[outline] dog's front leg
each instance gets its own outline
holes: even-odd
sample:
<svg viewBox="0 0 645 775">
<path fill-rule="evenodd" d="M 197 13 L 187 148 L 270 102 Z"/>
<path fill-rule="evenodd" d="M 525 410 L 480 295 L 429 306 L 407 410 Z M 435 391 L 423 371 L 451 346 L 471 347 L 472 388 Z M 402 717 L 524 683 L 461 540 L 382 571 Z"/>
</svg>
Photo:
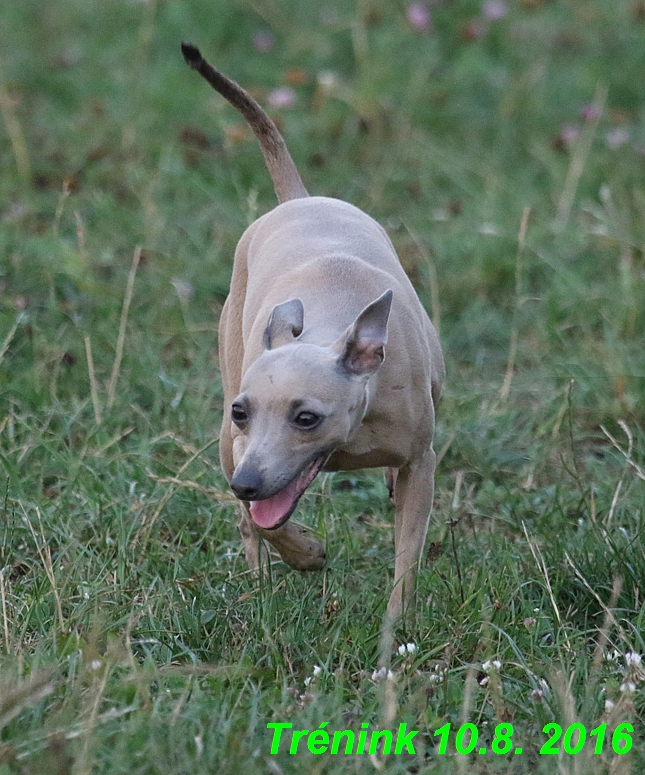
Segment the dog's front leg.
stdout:
<svg viewBox="0 0 645 775">
<path fill-rule="evenodd" d="M 248 503 L 240 500 L 239 504 L 240 516 L 238 528 L 243 542 L 246 560 L 249 567 L 253 572 L 257 572 L 261 566 L 268 563 L 269 558 L 267 549 L 259 535 L 251 516 Z M 229 482 L 232 478 L 235 468 L 243 456 L 245 448 L 244 437 L 240 436 L 233 440 L 231 436 L 230 423 L 225 420 L 222 425 L 220 436 L 220 460 Z"/>
<path fill-rule="evenodd" d="M 436 457 L 431 446 L 421 459 L 399 469 L 394 488 L 395 516 L 395 569 L 394 588 L 389 600 L 387 610 L 387 617 L 393 622 L 406 614 L 414 595 L 416 574 L 417 569 L 425 541 L 434 494 L 434 476 Z"/>
<path fill-rule="evenodd" d="M 245 502 L 240 502 L 240 519 L 238 527 L 244 546 L 246 560 L 249 567 L 252 571 L 257 572 L 261 566 L 268 562 L 268 552 L 253 522 L 248 506 Z"/>
</svg>

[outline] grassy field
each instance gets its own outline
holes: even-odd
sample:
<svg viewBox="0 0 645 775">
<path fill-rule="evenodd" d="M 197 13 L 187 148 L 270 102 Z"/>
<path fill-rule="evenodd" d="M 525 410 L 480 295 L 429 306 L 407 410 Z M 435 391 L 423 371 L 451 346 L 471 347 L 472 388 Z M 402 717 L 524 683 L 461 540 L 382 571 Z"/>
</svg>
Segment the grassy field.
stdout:
<svg viewBox="0 0 645 775">
<path fill-rule="evenodd" d="M 441 1 L 428 5 L 376 0 L 307 2 L 243 0 L 19 0 L 0 7 L 0 774 L 370 773 L 636 775 L 645 772 L 645 672 L 636 655 L 645 653 L 645 6 L 640 0 Z M 276 204 L 257 144 L 236 113 L 183 64 L 180 40 L 195 41 L 214 64 L 247 87 L 279 123 L 310 192 L 348 199 L 385 225 L 417 290 L 440 330 L 449 373 L 436 431 L 439 464 L 434 515 L 420 579 L 416 621 L 383 646 L 379 632 L 394 567 L 392 514 L 381 473 L 323 475 L 302 502 L 299 516 L 323 534 L 330 560 L 324 573 L 303 575 L 275 564 L 270 575 L 255 580 L 246 569 L 236 528 L 236 510 L 218 465 L 217 436 L 222 407 L 216 348 L 217 317 L 226 296 L 234 245 L 248 223 Z M 381 728 L 417 730 L 413 754 L 313 754 L 304 739 L 292 755 L 287 731 L 276 755 L 270 753 L 275 722 L 300 730 Z M 547 723 L 585 725 L 588 741 L 578 754 L 540 755 Z M 456 754 L 454 732 L 466 721 L 476 725 L 480 741 L 470 756 Z M 513 724 L 512 753 L 493 754 L 491 740 L 499 723 Z M 620 749 L 620 724 L 633 725 L 633 748 L 623 755 Z M 453 731 L 444 754 L 434 732 L 450 721 Z M 589 732 L 607 723 L 601 754 Z M 391 677 L 375 674 L 381 656 L 389 659 Z"/>
</svg>

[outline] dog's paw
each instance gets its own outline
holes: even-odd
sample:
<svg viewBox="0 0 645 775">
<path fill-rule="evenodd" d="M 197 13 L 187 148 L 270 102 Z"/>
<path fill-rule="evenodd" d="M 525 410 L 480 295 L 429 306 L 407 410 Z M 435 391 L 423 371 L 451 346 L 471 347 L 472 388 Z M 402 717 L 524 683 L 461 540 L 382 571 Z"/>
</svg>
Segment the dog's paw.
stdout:
<svg viewBox="0 0 645 775">
<path fill-rule="evenodd" d="M 301 571 L 310 571 L 321 570 L 326 562 L 326 553 L 323 545 L 316 539 L 311 536 L 311 531 L 304 526 L 290 521 L 280 528 L 273 530 L 262 530 L 258 531 L 276 550 L 284 562 L 294 569 Z"/>
</svg>

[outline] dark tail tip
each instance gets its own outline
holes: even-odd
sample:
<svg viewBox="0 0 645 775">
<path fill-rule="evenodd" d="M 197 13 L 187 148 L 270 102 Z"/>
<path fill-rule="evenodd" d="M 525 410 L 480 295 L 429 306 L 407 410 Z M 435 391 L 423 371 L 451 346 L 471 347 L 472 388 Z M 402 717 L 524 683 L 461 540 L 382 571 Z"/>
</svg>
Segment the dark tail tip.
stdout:
<svg viewBox="0 0 645 775">
<path fill-rule="evenodd" d="M 200 50 L 194 44 L 182 42 L 181 45 L 182 53 L 186 62 L 192 69 L 197 69 L 203 60 Z"/>
</svg>

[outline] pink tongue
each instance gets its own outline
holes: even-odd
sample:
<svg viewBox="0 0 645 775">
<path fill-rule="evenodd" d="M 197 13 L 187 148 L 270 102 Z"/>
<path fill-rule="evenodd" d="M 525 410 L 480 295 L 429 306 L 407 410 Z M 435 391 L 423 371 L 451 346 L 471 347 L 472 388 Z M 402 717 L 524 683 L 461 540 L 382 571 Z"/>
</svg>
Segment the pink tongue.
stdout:
<svg viewBox="0 0 645 775">
<path fill-rule="evenodd" d="M 293 481 L 282 490 L 270 498 L 258 501 L 252 501 L 250 504 L 250 509 L 253 520 L 260 528 L 270 529 L 274 527 L 284 516 L 291 508 L 298 495 L 298 487 L 299 477 L 296 477 Z"/>
</svg>

